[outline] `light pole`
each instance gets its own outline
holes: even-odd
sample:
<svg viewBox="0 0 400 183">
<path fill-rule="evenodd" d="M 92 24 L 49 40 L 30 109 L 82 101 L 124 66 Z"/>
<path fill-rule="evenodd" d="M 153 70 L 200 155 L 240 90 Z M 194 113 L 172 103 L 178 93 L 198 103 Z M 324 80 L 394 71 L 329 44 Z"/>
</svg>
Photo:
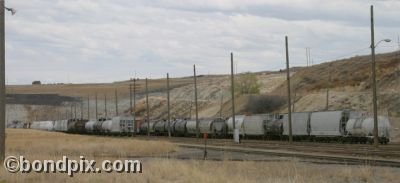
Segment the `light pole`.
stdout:
<svg viewBox="0 0 400 183">
<path fill-rule="evenodd" d="M 378 41 L 375 45 L 374 40 L 374 20 L 373 11 L 373 7 L 372 4 L 370 9 L 371 17 L 371 49 L 372 69 L 372 79 L 373 97 L 373 101 L 374 129 L 373 133 L 374 137 L 374 146 L 377 147 L 378 147 L 379 142 L 378 135 L 378 125 L 377 106 L 377 97 L 376 78 L 376 70 L 375 53 L 375 49 L 378 45 L 380 43 L 384 41 L 385 42 L 391 42 L 391 40 L 389 39 L 385 39 Z"/>
<path fill-rule="evenodd" d="M 5 94 L 5 12 L 4 10 L 10 11 L 13 16 L 17 12 L 13 9 L 5 6 L 5 2 L 4 0 L 0 0 L 1 6 L 5 7 L 4 8 L 0 8 L 0 57 L 0 162 L 3 162 L 5 157 L 5 125 L 6 121 L 5 116 L 6 107 Z"/>
</svg>

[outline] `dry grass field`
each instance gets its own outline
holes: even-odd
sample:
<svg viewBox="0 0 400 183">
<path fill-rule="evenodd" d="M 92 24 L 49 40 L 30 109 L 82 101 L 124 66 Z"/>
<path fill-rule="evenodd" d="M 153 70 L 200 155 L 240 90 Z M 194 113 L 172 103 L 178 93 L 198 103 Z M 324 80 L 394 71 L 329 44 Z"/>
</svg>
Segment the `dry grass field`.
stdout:
<svg viewBox="0 0 400 183">
<path fill-rule="evenodd" d="M 14 174 L 6 172 L 2 165 L 0 169 L 0 182 L 122 182 L 242 182 L 297 182 L 302 183 L 341 182 L 397 182 L 400 169 L 364 166 L 326 165 L 303 163 L 296 159 L 280 162 L 249 162 L 212 161 L 158 159 L 142 159 L 143 172 L 136 174 L 121 173 L 81 174 L 76 174 L 72 177 L 62 173 L 31 173 L 27 174 L 18 173 Z M 59 160 L 62 155 L 66 155 L 71 159 L 79 159 L 78 155 L 85 155 L 88 159 L 92 158 L 99 162 L 104 159 L 123 159 L 130 155 L 159 155 L 178 150 L 174 145 L 166 142 L 145 141 L 123 138 L 114 138 L 72 135 L 59 133 L 28 130 L 7 130 L 7 155 L 24 155 L 28 160 L 41 159 L 48 159 Z"/>
</svg>

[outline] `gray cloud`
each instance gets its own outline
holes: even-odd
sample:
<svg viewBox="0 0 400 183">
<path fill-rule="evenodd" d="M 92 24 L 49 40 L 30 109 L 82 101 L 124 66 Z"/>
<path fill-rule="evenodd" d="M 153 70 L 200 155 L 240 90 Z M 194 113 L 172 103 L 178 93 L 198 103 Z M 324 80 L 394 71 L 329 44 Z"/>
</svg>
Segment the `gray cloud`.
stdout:
<svg viewBox="0 0 400 183">
<path fill-rule="evenodd" d="M 335 1 L 309 0 L 293 0 L 269 1 L 255 0 L 247 2 L 240 0 L 209 0 L 201 1 L 187 0 L 183 1 L 171 0 L 116 0 L 112 1 L 100 0 L 20 0 L 7 2 L 8 6 L 16 8 L 19 12 L 14 16 L 6 16 L 6 43 L 7 77 L 10 84 L 18 84 L 29 83 L 33 80 L 41 80 L 47 82 L 108 82 L 127 79 L 136 72 L 139 77 L 164 77 L 167 72 L 174 76 L 192 75 L 192 65 L 197 63 L 200 74 L 229 72 L 229 54 L 233 50 L 239 71 L 254 71 L 279 69 L 284 67 L 284 36 L 289 35 L 290 53 L 292 65 L 305 65 L 305 47 L 310 47 L 315 64 L 345 56 L 369 53 L 369 7 L 371 3 L 375 5 L 377 39 L 388 38 L 397 39 L 399 27 L 399 14 L 400 3 L 396 1 L 339 0 Z M 392 51 L 398 48 L 394 42 L 378 48 L 378 52 Z"/>
</svg>

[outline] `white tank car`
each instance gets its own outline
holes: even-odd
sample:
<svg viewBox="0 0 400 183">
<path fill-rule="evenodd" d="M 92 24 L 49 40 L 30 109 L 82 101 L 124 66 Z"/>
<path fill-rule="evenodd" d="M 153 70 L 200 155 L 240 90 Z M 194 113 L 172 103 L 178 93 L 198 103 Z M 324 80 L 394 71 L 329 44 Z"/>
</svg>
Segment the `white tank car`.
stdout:
<svg viewBox="0 0 400 183">
<path fill-rule="evenodd" d="M 243 121 L 245 122 L 243 123 L 244 129 L 244 134 L 247 136 L 263 136 L 266 134 L 264 122 L 268 119 L 269 119 L 269 115 L 265 114 L 255 114 L 257 115 L 245 116 Z"/>
<path fill-rule="evenodd" d="M 187 120 L 186 125 L 187 134 L 190 135 L 195 135 L 197 134 L 196 125 L 196 120 L 194 119 L 189 119 L 191 120 Z"/>
<path fill-rule="evenodd" d="M 93 133 L 94 131 L 94 126 L 96 122 L 95 120 L 92 120 L 88 121 L 85 125 L 85 129 L 87 133 Z"/>
<path fill-rule="evenodd" d="M 58 120 L 54 121 L 54 131 L 67 132 L 68 130 L 68 120 Z"/>
<path fill-rule="evenodd" d="M 199 122 L 199 126 L 200 134 L 205 134 L 203 133 L 211 134 L 212 132 L 212 127 L 213 119 L 200 119 Z"/>
<path fill-rule="evenodd" d="M 295 136 L 308 136 L 309 134 L 309 122 L 310 112 L 295 112 L 297 113 L 292 113 L 292 135 Z M 285 114 L 283 117 L 283 135 L 289 135 L 289 129 L 288 114 Z"/>
<path fill-rule="evenodd" d="M 33 129 L 42 130 L 49 131 L 53 131 L 54 129 L 54 125 L 53 121 L 34 121 L 36 122 L 32 122 L 31 127 Z"/>
<path fill-rule="evenodd" d="M 374 121 L 373 117 L 367 116 L 369 117 L 362 117 L 349 119 L 347 123 L 346 128 L 347 131 L 349 136 L 362 137 L 372 137 L 373 135 L 374 125 Z M 387 117 L 382 116 L 378 116 L 378 136 L 384 138 L 389 139 L 390 135 L 390 123 Z"/>
<path fill-rule="evenodd" d="M 240 135 L 244 135 L 244 126 L 243 126 L 245 115 L 235 115 L 235 128 L 238 129 L 239 129 L 239 133 Z M 228 134 L 233 135 L 233 130 L 234 132 L 233 128 L 232 117 L 231 117 L 227 120 Z"/>
<path fill-rule="evenodd" d="M 110 133 L 112 128 L 111 129 L 112 125 L 112 120 L 107 120 L 103 122 L 101 127 L 101 131 L 104 133 Z"/>
</svg>

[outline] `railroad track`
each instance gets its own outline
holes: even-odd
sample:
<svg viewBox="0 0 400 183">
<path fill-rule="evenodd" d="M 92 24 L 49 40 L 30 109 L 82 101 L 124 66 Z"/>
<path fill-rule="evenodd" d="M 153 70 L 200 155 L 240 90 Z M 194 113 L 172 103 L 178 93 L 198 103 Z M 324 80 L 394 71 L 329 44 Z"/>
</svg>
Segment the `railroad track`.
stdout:
<svg viewBox="0 0 400 183">
<path fill-rule="evenodd" d="M 274 156 L 278 156 L 293 157 L 312 160 L 320 160 L 319 164 L 324 162 L 329 163 L 339 164 L 354 165 L 362 165 L 379 166 L 383 166 L 396 167 L 400 168 L 400 160 L 384 159 L 380 158 L 360 157 L 341 155 L 329 155 L 317 153 L 311 153 L 297 152 L 277 150 L 270 150 L 255 148 L 238 147 L 228 146 L 223 146 L 207 145 L 207 149 L 209 150 L 224 151 L 245 153 L 254 154 L 260 154 Z M 202 149 L 205 147 L 199 144 L 195 144 L 175 143 L 181 147 L 192 148 L 197 148 Z"/>
<path fill-rule="evenodd" d="M 377 149 L 371 145 L 367 144 L 341 144 L 325 143 L 303 142 L 294 142 L 290 144 L 284 141 L 274 141 L 252 140 L 242 140 L 240 144 L 235 143 L 230 139 L 208 139 L 206 143 L 210 146 L 243 148 L 252 149 L 272 150 L 277 151 L 297 152 L 306 153 L 316 153 L 324 155 L 339 155 L 355 157 L 381 158 L 386 159 L 391 159 L 400 160 L 400 144 L 395 144 L 381 145 Z M 185 144 L 200 145 L 204 144 L 204 140 L 200 139 L 183 137 L 174 137 L 170 138 L 164 137 L 156 137 L 138 136 L 137 138 L 143 139 L 160 140 L 165 140 L 170 141 L 177 144 Z"/>
</svg>

